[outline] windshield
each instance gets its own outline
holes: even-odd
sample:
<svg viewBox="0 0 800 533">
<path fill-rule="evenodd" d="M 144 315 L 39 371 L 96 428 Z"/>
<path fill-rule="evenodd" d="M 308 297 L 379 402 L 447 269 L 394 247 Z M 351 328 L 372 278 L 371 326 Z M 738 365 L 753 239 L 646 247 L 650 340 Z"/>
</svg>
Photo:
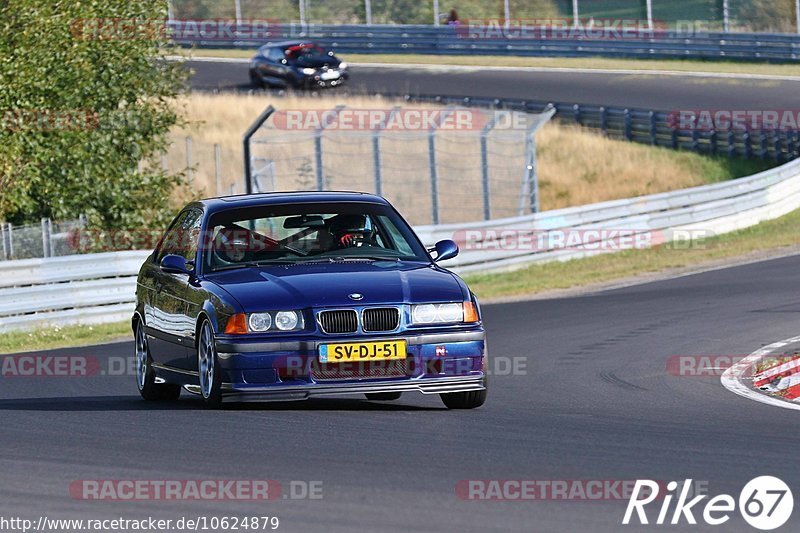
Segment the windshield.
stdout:
<svg viewBox="0 0 800 533">
<path fill-rule="evenodd" d="M 327 56 L 327 52 L 321 47 L 314 45 L 307 44 L 305 45 L 296 45 L 289 47 L 286 51 L 286 56 L 290 58 L 294 58 Z"/>
<path fill-rule="evenodd" d="M 211 271 L 252 266 L 288 263 L 360 260 L 419 261 L 430 262 L 429 257 L 409 226 L 389 206 L 361 203 L 316 203 L 269 206 L 224 211 L 213 216 L 209 225 L 211 244 L 204 263 Z"/>
</svg>

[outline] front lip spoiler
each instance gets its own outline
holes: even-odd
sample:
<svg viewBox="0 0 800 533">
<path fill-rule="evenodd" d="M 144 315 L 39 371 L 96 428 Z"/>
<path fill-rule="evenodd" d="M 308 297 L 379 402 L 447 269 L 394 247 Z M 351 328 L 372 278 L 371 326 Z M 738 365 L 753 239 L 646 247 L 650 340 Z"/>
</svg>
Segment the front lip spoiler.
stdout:
<svg viewBox="0 0 800 533">
<path fill-rule="evenodd" d="M 265 401 L 305 400 L 312 397 L 332 395 L 361 393 L 404 392 L 420 392 L 424 394 L 437 394 L 459 392 L 477 391 L 486 389 L 485 375 L 438 378 L 432 378 L 386 382 L 350 383 L 323 383 L 298 386 L 271 386 L 267 387 L 259 386 L 235 386 L 224 383 L 221 386 L 224 401 L 246 401 L 250 402 Z M 195 385 L 188 385 L 184 388 L 191 393 L 199 394 L 199 387 Z"/>
<path fill-rule="evenodd" d="M 477 341 L 485 341 L 485 331 L 481 330 L 477 331 L 448 331 L 420 334 L 408 331 L 389 334 L 384 337 L 372 336 L 353 337 L 330 335 L 330 339 L 317 339 L 305 341 L 249 341 L 230 338 L 216 339 L 216 348 L 221 358 L 228 358 L 232 354 L 264 353 L 294 351 L 317 351 L 320 345 L 338 342 L 378 342 L 395 339 L 405 339 L 409 345 L 438 344 Z"/>
</svg>

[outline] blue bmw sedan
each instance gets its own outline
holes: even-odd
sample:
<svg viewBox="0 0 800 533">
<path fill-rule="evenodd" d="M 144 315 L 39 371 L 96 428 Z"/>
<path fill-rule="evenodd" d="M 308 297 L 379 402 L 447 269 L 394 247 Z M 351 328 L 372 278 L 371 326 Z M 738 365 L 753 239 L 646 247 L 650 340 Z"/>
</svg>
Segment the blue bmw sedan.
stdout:
<svg viewBox="0 0 800 533">
<path fill-rule="evenodd" d="M 370 194 L 335 192 L 248 194 L 189 203 L 177 216 L 140 270 L 132 326 L 135 337 L 137 386 L 145 400 L 176 400 L 183 389 L 201 396 L 208 407 L 219 407 L 224 401 L 293 400 L 332 394 L 363 394 L 372 401 L 397 400 L 404 391 L 439 395 L 447 408 L 469 409 L 481 406 L 486 398 L 486 348 L 479 304 L 463 280 L 439 264 L 457 255 L 457 243 L 445 239 L 427 250 L 412 229 L 385 199 Z"/>
</svg>

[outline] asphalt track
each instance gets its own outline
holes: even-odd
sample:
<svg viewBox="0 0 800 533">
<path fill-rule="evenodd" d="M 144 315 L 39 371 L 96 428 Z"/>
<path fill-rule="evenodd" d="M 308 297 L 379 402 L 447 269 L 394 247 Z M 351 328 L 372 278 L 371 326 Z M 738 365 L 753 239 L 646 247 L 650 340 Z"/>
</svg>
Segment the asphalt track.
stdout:
<svg viewBox="0 0 800 533">
<path fill-rule="evenodd" d="M 800 255 L 578 297 L 485 306 L 492 355 L 523 358 L 526 365 L 513 375 L 493 375 L 489 400 L 481 409 L 465 412 L 443 410 L 438 398 L 406 393 L 399 402 L 373 403 L 358 398 L 234 406 L 220 412 L 206 411 L 188 394 L 176 404 L 152 405 L 139 399 L 132 376 L 40 378 L 2 378 L 0 416 L 2 431 L 0 506 L 3 515 L 39 516 L 114 517 L 275 514 L 283 531 L 651 531 L 653 527 L 621 527 L 625 501 L 462 501 L 455 493 L 457 482 L 468 479 L 601 480 L 657 479 L 707 481 L 710 494 L 738 493 L 747 481 L 759 475 L 777 475 L 791 484 L 800 477 L 800 466 L 793 457 L 800 421 L 794 412 L 743 399 L 722 388 L 718 377 L 678 377 L 666 371 L 668 358 L 677 354 L 747 354 L 764 344 L 797 334 L 800 309 L 795 287 Z M 286 487 L 291 480 L 323 481 L 322 500 L 255 502 L 143 502 L 83 501 L 69 497 L 69 483 L 83 479 L 275 479 Z M 95 355 L 106 369 L 105 358 L 131 355 L 132 343 L 58 351 L 59 355 Z M 749 526 L 736 514 L 720 531 L 747 531 Z M 699 530 L 683 524 L 666 530 Z"/>
<path fill-rule="evenodd" d="M 459 69 L 441 69 L 365 67 L 356 65 L 351 68 L 351 80 L 345 89 L 353 93 L 420 94 L 519 99 L 654 109 L 666 111 L 686 109 L 739 110 L 761 109 L 770 110 L 797 109 L 800 81 L 767 79 L 732 79 L 713 77 L 679 76 L 658 74 L 633 74 L 514 70 L 508 69 L 493 71 L 466 71 Z M 192 61 L 187 65 L 195 71 L 191 84 L 194 89 L 231 91 L 250 89 L 247 63 Z"/>
<path fill-rule="evenodd" d="M 750 401 L 724 390 L 718 377 L 676 376 L 666 369 L 671 355 L 746 355 L 763 345 L 799 334 L 800 303 L 795 289 L 800 255 L 582 296 L 484 306 L 492 357 L 523 360 L 510 375 L 494 365 L 489 400 L 481 409 L 465 412 L 444 410 L 438 398 L 406 393 L 399 402 L 370 403 L 357 397 L 290 403 L 235 405 L 218 412 L 202 410 L 199 401 L 187 394 L 176 404 L 149 404 L 139 398 L 132 375 L 96 375 L 92 377 L 0 377 L 0 517 L 118 518 L 275 515 L 281 519 L 280 531 L 533 531 L 537 532 L 650 531 L 753 531 L 736 512 L 725 526 L 620 526 L 626 501 L 463 501 L 455 491 L 460 480 L 682 480 L 688 478 L 708 483 L 708 493 L 737 495 L 748 479 L 773 474 L 793 485 L 800 476 L 800 466 L 794 457 L 800 421 L 794 412 Z M 84 479 L 184 480 L 189 479 L 273 479 L 287 489 L 291 481 L 322 481 L 322 499 L 255 502 L 86 501 L 70 497 L 69 484 Z M 132 355 L 132 342 L 51 352 L 45 355 L 91 356 L 106 370 L 114 359 Z M 737 105 L 760 91 L 734 84 L 714 106 Z M 597 91 L 578 92 L 566 85 L 561 99 L 616 103 Z M 662 87 L 665 105 L 702 104 L 688 94 Z M 660 103 L 657 95 L 631 90 L 622 97 L 631 105 Z M 408 87 L 443 88 L 437 78 L 422 74 L 409 78 Z M 548 97 L 539 84 L 531 83 L 531 98 Z M 473 92 L 482 85 L 450 81 Z M 788 96 L 782 83 L 771 94 Z M 202 71 L 194 80 L 196 88 L 204 84 Z M 792 530 L 797 517 L 781 530 Z M 789 101 L 769 101 L 778 108 Z M 513 90 L 496 83 L 495 90 Z"/>
</svg>

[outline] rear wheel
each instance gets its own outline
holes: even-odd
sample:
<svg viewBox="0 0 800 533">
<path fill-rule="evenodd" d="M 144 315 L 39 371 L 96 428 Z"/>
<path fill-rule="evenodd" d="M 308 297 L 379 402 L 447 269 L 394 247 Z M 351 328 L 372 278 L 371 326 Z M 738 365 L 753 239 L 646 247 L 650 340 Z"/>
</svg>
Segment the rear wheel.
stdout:
<svg viewBox="0 0 800 533">
<path fill-rule="evenodd" d="M 137 385 L 141 395 L 145 400 L 152 401 L 177 400 L 180 395 L 181 389 L 179 385 L 164 383 L 156 383 L 156 378 L 151 359 L 146 335 L 144 331 L 144 327 L 140 322 L 136 324 L 135 337 L 135 346 L 136 368 Z"/>
<path fill-rule="evenodd" d="M 210 323 L 206 319 L 201 325 L 197 351 L 198 355 L 198 367 L 200 391 L 206 406 L 210 408 L 219 408 L 222 402 L 221 385 L 221 372 L 219 367 L 216 353 L 214 335 Z"/>
<path fill-rule="evenodd" d="M 369 393 L 365 394 L 367 399 L 373 401 L 389 401 L 396 400 L 400 398 L 403 392 L 386 392 L 384 393 Z"/>
<path fill-rule="evenodd" d="M 439 394 L 445 406 L 450 409 L 473 409 L 481 406 L 484 404 L 487 397 L 487 390 L 472 391 L 453 393 Z"/>
</svg>

